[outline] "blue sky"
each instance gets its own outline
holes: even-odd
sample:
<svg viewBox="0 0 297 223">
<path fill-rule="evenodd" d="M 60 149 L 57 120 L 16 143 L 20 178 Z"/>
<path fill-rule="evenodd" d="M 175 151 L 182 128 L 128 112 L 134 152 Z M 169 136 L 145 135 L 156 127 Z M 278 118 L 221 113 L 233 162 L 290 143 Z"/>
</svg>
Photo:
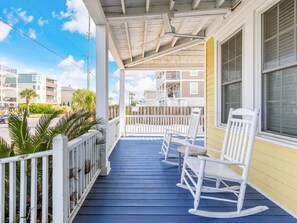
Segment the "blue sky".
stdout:
<svg viewBox="0 0 297 223">
<path fill-rule="evenodd" d="M 18 72 L 35 72 L 58 79 L 62 85 L 70 85 L 76 88 L 86 88 L 86 68 L 87 40 L 88 14 L 81 0 L 53 0 L 49 1 L 39 0 L 6 0 L 0 2 L 0 19 L 24 33 L 32 39 L 26 37 L 0 21 L 0 64 L 9 66 L 18 69 Z M 154 72 L 127 72 L 126 90 L 135 92 L 140 100 L 144 89 L 152 89 L 155 83 L 154 76 Z M 116 103 L 118 100 L 118 76 L 119 72 L 116 64 L 111 57 L 109 63 L 109 81 L 110 95 Z M 94 79 L 95 71 L 95 49 L 94 26 L 92 22 L 91 27 L 92 36 L 91 41 L 91 88 L 95 90 L 95 83 Z M 34 42 L 34 40 L 38 42 L 56 53 L 53 53 Z"/>
</svg>

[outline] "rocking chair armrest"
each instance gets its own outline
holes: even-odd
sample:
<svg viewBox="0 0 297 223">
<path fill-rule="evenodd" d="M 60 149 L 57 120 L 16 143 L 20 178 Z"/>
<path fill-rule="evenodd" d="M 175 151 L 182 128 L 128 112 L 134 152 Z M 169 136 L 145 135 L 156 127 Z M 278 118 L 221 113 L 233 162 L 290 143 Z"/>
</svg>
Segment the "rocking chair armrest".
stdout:
<svg viewBox="0 0 297 223">
<path fill-rule="evenodd" d="M 190 144 L 188 141 L 185 141 L 185 142 L 184 146 L 188 146 L 192 148 L 202 149 L 206 149 L 205 150 L 221 154 L 221 150 L 210 148 L 209 148 L 202 146 Z"/>
<path fill-rule="evenodd" d="M 208 157 L 204 156 L 198 156 L 199 159 L 204 160 L 208 162 L 212 162 L 221 164 L 226 165 L 236 165 L 245 166 L 245 164 L 244 163 L 234 162 L 229 161 L 225 161 L 218 159 Z"/>
<path fill-rule="evenodd" d="M 166 134 L 176 135 L 185 136 L 187 135 L 183 132 L 181 132 L 167 128 L 165 128 L 166 132 Z"/>
</svg>

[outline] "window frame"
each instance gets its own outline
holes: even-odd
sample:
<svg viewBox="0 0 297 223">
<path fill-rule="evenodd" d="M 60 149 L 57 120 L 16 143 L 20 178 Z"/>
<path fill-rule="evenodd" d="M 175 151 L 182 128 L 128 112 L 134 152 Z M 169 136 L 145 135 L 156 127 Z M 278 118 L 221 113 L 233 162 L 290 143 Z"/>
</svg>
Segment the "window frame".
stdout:
<svg viewBox="0 0 297 223">
<path fill-rule="evenodd" d="M 197 77 L 198 75 L 198 70 L 190 70 L 190 76 L 193 77 Z"/>
<path fill-rule="evenodd" d="M 197 95 L 198 93 L 198 82 L 190 82 L 190 95 Z M 194 92 L 192 92 L 193 87 L 191 86 L 195 85 L 196 87 L 196 91 Z"/>
<path fill-rule="evenodd" d="M 243 107 L 245 102 L 244 93 L 244 81 L 245 69 L 244 65 L 245 53 L 245 28 L 244 23 L 246 22 L 242 21 L 244 22 L 235 27 L 223 37 L 218 40 L 215 47 L 217 51 L 216 61 L 214 61 L 217 65 L 216 76 L 216 80 L 215 80 L 217 87 L 216 86 L 217 91 L 215 94 L 216 96 L 215 101 L 217 105 L 216 110 L 216 126 L 220 128 L 226 128 L 226 123 L 222 123 L 222 108 L 223 104 L 222 83 L 222 45 L 236 35 L 241 31 L 242 33 L 242 67 L 241 88 L 241 102 Z"/>
<path fill-rule="evenodd" d="M 263 131 L 262 118 L 262 113 L 264 98 L 262 98 L 263 76 L 263 72 L 267 73 L 278 70 L 283 69 L 284 66 L 288 68 L 296 65 L 297 62 L 288 63 L 287 65 L 281 65 L 276 68 L 266 69 L 264 71 L 263 63 L 264 59 L 263 30 L 263 22 L 262 18 L 263 14 L 280 2 L 280 0 L 268 0 L 255 10 L 255 24 L 254 22 L 255 30 L 255 52 L 254 56 L 255 66 L 255 71 L 257 75 L 255 77 L 255 106 L 261 108 L 260 111 L 261 112 L 260 116 L 257 138 L 271 143 L 275 143 L 279 145 L 291 148 L 296 149 L 297 138 L 289 136 L 279 134 L 265 131 Z"/>
</svg>

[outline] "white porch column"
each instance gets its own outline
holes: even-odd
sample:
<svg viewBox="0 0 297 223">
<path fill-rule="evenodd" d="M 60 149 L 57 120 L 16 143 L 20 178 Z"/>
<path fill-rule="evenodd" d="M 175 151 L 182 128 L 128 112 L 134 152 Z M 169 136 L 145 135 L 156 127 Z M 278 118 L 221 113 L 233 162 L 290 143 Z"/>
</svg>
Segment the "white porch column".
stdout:
<svg viewBox="0 0 297 223">
<path fill-rule="evenodd" d="M 120 109 L 120 125 L 121 131 L 120 129 L 121 135 L 125 135 L 126 131 L 125 132 L 126 125 L 125 112 L 126 108 L 125 103 L 125 70 L 120 70 L 120 99 L 119 103 Z"/>
<path fill-rule="evenodd" d="M 105 25 L 97 25 L 96 28 L 96 113 L 98 118 L 103 117 L 108 123 L 108 34 L 107 29 Z M 110 171 L 110 163 L 108 159 L 108 155 L 106 147 L 106 144 L 102 144 L 100 150 L 101 162 L 102 168 L 101 175 L 108 175 Z M 107 122 L 105 127 L 107 128 Z"/>
</svg>

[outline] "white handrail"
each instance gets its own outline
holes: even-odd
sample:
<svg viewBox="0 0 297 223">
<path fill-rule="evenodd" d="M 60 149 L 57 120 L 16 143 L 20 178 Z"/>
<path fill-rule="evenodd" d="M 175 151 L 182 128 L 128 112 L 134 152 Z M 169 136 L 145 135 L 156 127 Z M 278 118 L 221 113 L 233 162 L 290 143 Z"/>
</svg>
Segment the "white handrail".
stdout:
<svg viewBox="0 0 297 223">
<path fill-rule="evenodd" d="M 107 128 L 106 143 L 106 147 L 108 155 L 108 157 L 109 157 L 118 141 L 121 135 L 120 134 L 120 117 L 116 117 L 108 122 Z"/>
<path fill-rule="evenodd" d="M 126 115 L 126 134 L 161 134 L 159 135 L 165 134 L 165 130 L 166 128 L 170 128 L 175 131 L 182 132 L 186 133 L 189 123 L 189 121 L 190 115 Z M 202 115 L 201 120 L 200 130 L 199 128 L 198 130 L 198 135 L 199 135 L 203 136 L 204 128 L 204 119 Z"/>
<path fill-rule="evenodd" d="M 39 220 L 46 223 L 50 221 L 63 223 L 72 222 L 74 218 L 94 183 L 101 171 L 100 152 L 100 146 L 97 142 L 104 137 L 98 130 L 92 130 L 87 133 L 73 140 L 68 142 L 67 137 L 60 135 L 55 137 L 53 141 L 53 150 L 46 151 L 0 159 L 0 222 L 15 222 L 19 219 L 20 223 L 33 222 Z M 52 206 L 49 202 L 52 196 Z M 50 215 L 54 219 L 49 219 Z M 9 210 L 7 207 L 9 203 Z"/>
</svg>

